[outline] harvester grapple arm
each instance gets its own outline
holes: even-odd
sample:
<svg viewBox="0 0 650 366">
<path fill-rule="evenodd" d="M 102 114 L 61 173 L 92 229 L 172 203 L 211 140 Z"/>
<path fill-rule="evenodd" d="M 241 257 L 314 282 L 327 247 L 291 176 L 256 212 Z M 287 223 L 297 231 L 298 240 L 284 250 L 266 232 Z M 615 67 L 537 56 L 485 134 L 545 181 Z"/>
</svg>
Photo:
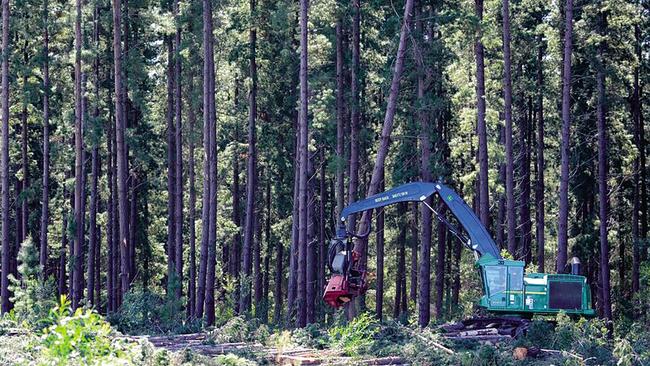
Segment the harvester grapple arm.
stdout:
<svg viewBox="0 0 650 366">
<path fill-rule="evenodd" d="M 443 184 L 438 183 L 415 182 L 402 185 L 389 190 L 355 202 L 344 208 L 340 215 L 336 236 L 331 242 L 328 253 L 329 267 L 332 274 L 327 286 L 323 297 L 325 302 L 334 307 L 340 307 L 351 301 L 354 297 L 364 293 L 367 287 L 365 270 L 361 269 L 359 262 L 363 254 L 353 250 L 352 241 L 354 237 L 362 238 L 368 235 L 370 231 L 360 234 L 348 232 L 345 224 L 348 216 L 352 214 L 383 207 L 401 202 L 423 202 L 448 229 L 454 235 L 479 256 L 488 255 L 497 259 L 501 258 L 500 253 L 494 241 L 474 213 L 457 193 Z M 426 199 L 437 193 L 464 230 L 464 232 L 458 229 L 426 202 Z"/>
</svg>

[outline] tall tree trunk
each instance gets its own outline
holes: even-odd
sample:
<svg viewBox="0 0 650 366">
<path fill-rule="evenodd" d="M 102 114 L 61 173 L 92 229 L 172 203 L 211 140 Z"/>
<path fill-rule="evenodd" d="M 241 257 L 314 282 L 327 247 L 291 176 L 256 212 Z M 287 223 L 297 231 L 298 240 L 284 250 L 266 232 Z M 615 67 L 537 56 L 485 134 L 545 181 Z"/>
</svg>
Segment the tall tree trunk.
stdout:
<svg viewBox="0 0 650 366">
<path fill-rule="evenodd" d="M 166 84 L 167 92 L 167 108 L 166 112 L 167 132 L 167 233 L 167 240 L 166 244 L 167 254 L 167 291 L 172 291 L 175 284 L 175 239 L 175 231 L 176 227 L 175 222 L 175 186 L 176 182 L 175 173 L 175 166 L 176 152 L 175 142 L 174 109 L 175 105 L 174 100 L 175 95 L 174 80 L 175 73 L 174 66 L 174 54 L 173 45 L 171 37 L 167 36 L 165 40 L 167 47 L 167 80 Z"/>
<path fill-rule="evenodd" d="M 310 153 L 308 164 L 307 175 L 308 179 L 307 196 L 307 227 L 306 270 L 306 321 L 308 325 L 316 322 L 316 313 L 315 309 L 316 299 L 317 265 L 316 248 L 316 229 L 317 225 L 315 212 L 315 199 L 316 195 L 315 180 L 310 178 L 315 176 L 314 160 L 314 155 Z"/>
<path fill-rule="evenodd" d="M 82 0 L 76 0 L 75 33 L 75 87 L 75 169 L 75 198 L 74 202 L 75 216 L 75 226 L 74 255 L 73 259 L 74 269 L 73 274 L 72 305 L 74 309 L 79 306 L 83 293 L 82 251 L 84 239 L 84 229 L 83 224 L 84 206 L 83 202 L 85 198 L 83 194 L 84 188 L 83 154 L 84 144 L 83 138 L 84 128 L 83 92 L 82 88 L 83 78 L 81 67 L 81 50 L 83 41 L 81 28 L 82 6 Z"/>
<path fill-rule="evenodd" d="M 100 248 L 101 238 L 101 228 L 97 226 L 97 241 L 98 245 L 96 250 L 95 261 L 95 274 L 94 272 L 95 280 L 95 284 L 94 282 L 95 287 L 94 291 L 95 295 L 95 301 L 94 303 L 98 312 L 103 313 L 105 309 L 102 307 L 101 294 L 101 275 L 102 271 L 101 264 L 101 252 Z"/>
<path fill-rule="evenodd" d="M 599 197 L 600 237 L 600 261 L 601 283 L 604 316 L 608 321 L 612 321 L 611 297 L 610 284 L 608 228 L 609 212 L 608 171 L 608 149 L 607 124 L 606 118 L 607 108 L 605 81 L 605 41 L 601 39 L 598 49 L 597 79 L 598 101 L 597 107 L 598 153 L 598 175 Z M 607 28 L 605 15 L 600 13 L 600 34 L 604 37 Z"/>
<path fill-rule="evenodd" d="M 300 73 L 299 77 L 300 83 L 300 109 L 298 123 L 300 134 L 298 149 L 300 175 L 299 176 L 298 198 L 299 210 L 298 215 L 299 219 L 298 234 L 298 297 L 300 300 L 298 308 L 297 327 L 304 327 L 307 323 L 307 287 L 309 286 L 307 282 L 307 272 L 308 242 L 307 231 L 309 223 L 308 206 L 309 201 L 307 188 L 308 184 L 308 138 L 309 134 L 308 127 L 308 47 L 307 39 L 308 25 L 308 12 L 309 4 L 308 0 L 300 0 Z"/>
<path fill-rule="evenodd" d="M 213 325 L 215 320 L 215 301 L 214 297 L 215 287 L 216 245 L 216 213 L 217 178 L 216 167 L 217 161 L 215 95 L 215 76 L 214 63 L 213 40 L 212 6 L 210 0 L 203 0 L 203 32 L 204 54 L 203 74 L 204 78 L 203 87 L 203 104 L 204 122 L 208 127 L 209 132 L 206 136 L 208 137 L 209 155 L 206 163 L 209 173 L 209 191 L 208 200 L 209 210 L 208 221 L 209 225 L 207 248 L 207 265 L 205 287 L 205 303 L 206 321 L 208 325 Z"/>
<path fill-rule="evenodd" d="M 107 242 L 107 286 L 107 315 L 115 310 L 115 290 L 118 286 L 114 280 L 117 269 L 115 265 L 115 259 L 117 255 L 115 248 L 115 215 L 114 204 L 116 195 L 114 181 L 114 152 L 115 154 L 114 139 L 113 108 L 109 108 L 109 122 L 107 128 L 107 181 L 108 185 L 107 218 L 107 226 L 106 230 Z M 110 99 L 111 93 L 107 93 Z"/>
<path fill-rule="evenodd" d="M 381 322 L 383 318 L 384 282 L 384 253 L 385 237 L 384 233 L 385 221 L 385 214 L 383 208 L 377 211 L 376 220 L 376 270 L 377 274 L 376 283 L 376 306 L 375 310 L 377 318 Z M 382 175 L 379 190 L 384 192 L 385 186 L 385 181 L 384 170 L 382 170 L 381 175 Z"/>
<path fill-rule="evenodd" d="M 63 295 L 67 293 L 66 282 L 67 284 L 66 273 L 67 261 L 67 257 L 66 253 L 68 245 L 68 213 L 64 206 L 63 212 L 62 227 L 62 238 L 59 259 L 58 286 L 58 294 L 59 296 Z M 69 193 L 64 185 L 63 191 L 63 195 L 64 201 L 68 201 L 69 197 L 68 196 Z M 66 180 L 69 179 L 71 174 L 68 169 L 65 174 Z"/>
<path fill-rule="evenodd" d="M 340 213 L 344 207 L 344 174 L 345 168 L 344 145 L 345 124 L 344 111 L 344 100 L 345 96 L 344 85 L 344 67 L 342 23 L 338 18 L 336 25 L 336 83 L 337 87 L 336 96 L 336 117 L 337 121 L 336 134 L 336 155 L 337 159 L 336 166 L 336 196 L 335 225 L 339 225 Z"/>
<path fill-rule="evenodd" d="M 262 234 L 262 216 L 263 214 L 261 206 L 255 214 L 254 229 L 254 237 L 252 251 L 252 274 L 250 278 L 253 286 L 253 291 L 252 293 L 255 304 L 255 315 L 258 319 L 262 319 L 260 314 L 263 312 L 261 301 L 262 301 L 262 289 L 263 281 L 261 268 Z M 262 196 L 262 201 L 264 202 Z"/>
<path fill-rule="evenodd" d="M 188 114 L 189 122 L 189 204 L 189 267 L 188 290 L 188 314 L 189 318 L 194 318 L 196 307 L 196 227 L 196 202 L 195 171 L 195 130 L 196 118 L 194 106 L 191 96 L 188 100 L 189 102 Z M 190 96 L 194 89 L 193 86 L 194 74 L 189 79 L 189 86 L 188 90 Z"/>
<path fill-rule="evenodd" d="M 265 324 L 268 323 L 269 299 L 268 301 L 270 277 L 270 258 L 271 258 L 275 243 L 271 239 L 271 218 L 272 214 L 271 193 L 271 185 L 270 172 L 267 174 L 265 204 L 266 208 L 265 235 L 266 248 L 264 258 L 264 276 L 262 286 L 262 299 L 257 306 L 261 306 L 261 314 L 260 316 L 257 309 L 256 311 L 256 316 L 262 319 Z"/>
<path fill-rule="evenodd" d="M 2 270 L 0 284 L 0 288 L 1 305 L 0 309 L 3 314 L 9 312 L 11 308 L 9 286 L 9 272 L 11 252 L 11 248 L 9 232 L 9 195 L 10 191 L 9 180 L 9 74 L 9 58 L 8 52 L 2 52 L 2 73 L 1 71 L 2 85 L 1 97 L 2 121 L 0 135 L 0 165 L 2 205 L 2 244 Z M 9 50 L 9 0 L 2 0 L 2 50 Z"/>
<path fill-rule="evenodd" d="M 419 276 L 419 286 L 418 309 L 419 313 L 418 318 L 418 325 L 421 327 L 426 327 L 430 320 L 430 291 L 431 273 L 430 273 L 432 230 L 432 212 L 425 206 L 433 206 L 433 197 L 429 197 L 426 201 L 425 205 L 421 205 L 422 224 L 421 239 L 421 246 Z M 420 143 L 420 174 L 422 182 L 430 182 L 433 180 L 430 166 L 431 156 L 430 126 L 429 111 L 425 107 L 427 102 L 425 99 L 425 70 L 421 54 L 424 47 L 420 47 L 420 57 L 416 56 L 418 69 L 417 78 L 417 101 L 418 111 L 417 115 L 420 125 L 419 137 Z M 416 27 L 420 35 L 419 42 L 422 43 L 424 38 L 423 36 L 422 21 L 417 18 Z M 419 10 L 415 17 L 419 17 Z"/>
<path fill-rule="evenodd" d="M 570 112 L 571 104 L 571 69 L 573 16 L 573 0 L 566 0 L 565 9 L 565 24 L 564 55 L 562 81 L 563 82 L 562 101 L 561 155 L 560 197 L 558 231 L 558 249 L 556 267 L 557 273 L 564 273 L 567 262 L 568 226 L 569 201 L 568 199 L 569 179 L 569 165 L 570 131 L 571 117 Z"/>
<path fill-rule="evenodd" d="M 290 257 L 287 297 L 287 310 L 286 319 L 287 326 L 292 325 L 291 321 L 297 309 L 296 297 L 298 296 L 298 267 L 299 245 L 298 239 L 299 225 L 299 190 L 300 180 L 299 151 L 301 130 L 297 124 L 298 120 L 296 118 L 296 133 L 294 145 L 295 154 L 293 167 L 294 171 L 293 198 L 292 217 L 292 231 L 291 244 L 289 250 L 289 259 Z"/>
<path fill-rule="evenodd" d="M 97 306 L 100 305 L 94 302 L 95 295 L 94 291 L 95 285 L 95 270 L 96 256 L 100 255 L 98 242 L 97 223 L 98 197 L 99 161 L 99 151 L 96 142 L 91 154 L 91 168 L 92 172 L 90 206 L 89 239 L 89 243 L 87 259 L 87 300 L 93 305 Z"/>
<path fill-rule="evenodd" d="M 348 204 L 354 203 L 357 199 L 359 182 L 359 152 L 360 90 L 360 83 L 359 79 L 360 69 L 360 0 L 352 0 L 353 21 L 352 24 L 352 64 L 350 70 L 350 75 L 351 79 L 350 86 L 351 101 L 350 144 L 349 178 L 348 197 Z M 356 227 L 356 215 L 351 215 L 348 219 L 348 230 L 354 232 Z"/>
<path fill-rule="evenodd" d="M 120 249 L 121 269 L 120 275 L 121 281 L 121 294 L 123 295 L 127 293 L 130 287 L 129 276 L 128 216 L 127 215 L 128 196 L 127 187 L 127 168 L 125 133 L 126 123 L 124 109 L 124 92 L 122 64 L 121 25 L 121 0 L 113 0 L 113 41 L 115 92 L 116 148 L 118 209 L 119 234 L 118 245 Z"/>
<path fill-rule="evenodd" d="M 96 269 L 95 265 L 100 254 L 97 230 L 97 215 L 99 199 L 98 192 L 99 170 L 100 170 L 99 151 L 98 141 L 92 141 L 93 145 L 91 155 L 91 185 L 89 234 L 90 238 L 89 243 L 87 261 L 87 297 L 92 305 L 99 306 L 95 299 L 95 275 Z M 94 119 L 99 119 L 99 56 L 96 56 L 93 63 L 93 82 L 94 86 L 95 102 L 93 114 Z M 97 49 L 99 46 L 99 8 L 95 5 L 93 17 L 93 43 Z"/>
<path fill-rule="evenodd" d="M 500 249 L 507 248 L 507 245 L 505 237 L 506 215 L 506 197 L 505 193 L 501 193 L 503 194 L 499 194 L 498 203 L 497 221 L 496 234 L 496 242 Z M 504 161 L 499 164 L 499 184 L 505 186 L 506 178 L 506 165 Z M 502 124 L 499 128 L 499 144 L 505 145 L 505 128 Z"/>
<path fill-rule="evenodd" d="M 503 0 L 503 43 L 504 65 L 504 105 L 505 127 L 505 144 L 506 166 L 506 206 L 507 228 L 507 236 L 508 250 L 513 257 L 517 258 L 517 251 L 516 232 L 514 186 L 514 160 L 512 136 L 513 136 L 512 111 L 512 87 L 511 72 L 510 29 L 509 0 Z M 482 180 L 482 186 L 487 184 L 487 173 L 484 180 Z M 481 160 L 481 152 L 479 151 L 479 159 Z M 479 58 L 477 50 L 477 65 Z M 483 220 L 483 211 L 481 211 L 481 217 Z M 481 132 L 479 132 L 479 138 L 481 138 Z M 479 142 L 479 150 L 482 148 Z M 487 221 L 483 221 L 485 226 Z"/>
<path fill-rule="evenodd" d="M 49 23 L 48 19 L 49 7 L 49 0 L 44 0 L 43 7 L 43 66 L 42 70 L 43 76 L 43 147 L 42 192 L 42 200 L 40 230 L 40 241 L 39 262 L 44 279 L 47 275 L 48 245 L 49 203 L 50 156 L 50 148 L 49 139 L 50 135 L 49 128 L 49 116 L 50 112 L 49 105 L 50 86 L 49 63 Z"/>
<path fill-rule="evenodd" d="M 477 108 L 478 112 L 477 117 L 478 151 L 479 173 L 479 208 L 480 218 L 483 225 L 489 228 L 489 196 L 488 173 L 488 159 L 486 115 L 486 104 L 484 58 L 484 48 L 482 40 L 482 31 L 480 24 L 476 34 L 475 47 L 476 69 L 476 86 Z M 475 13 L 480 22 L 482 22 L 483 16 L 483 0 L 475 0 Z M 504 54 L 506 53 L 504 44 Z"/>
<path fill-rule="evenodd" d="M 257 74 L 256 51 L 257 34 L 255 25 L 251 23 L 249 34 L 249 70 L 251 81 L 251 88 L 249 96 L 248 142 L 247 177 L 247 193 L 244 235 L 243 260 L 244 280 L 242 284 L 246 288 L 242 288 L 240 303 L 240 311 L 246 314 L 251 311 L 251 287 L 250 287 L 252 271 L 252 252 L 254 241 L 255 204 L 255 200 L 257 191 L 257 162 L 256 139 L 257 95 L 257 87 L 258 79 Z M 250 8 L 251 18 L 253 23 L 256 16 L 256 0 L 250 0 Z"/>
<path fill-rule="evenodd" d="M 326 169 L 325 148 L 321 147 L 319 150 L 320 154 L 319 191 L 319 214 L 318 223 L 319 227 L 318 231 L 319 235 L 318 242 L 319 242 L 318 251 L 318 260 L 317 264 L 318 270 L 316 291 L 323 291 L 326 285 L 325 281 L 326 253 L 326 213 L 325 215 L 327 198 L 328 195 L 326 181 Z M 319 310 L 319 314 L 323 312 Z"/>
<path fill-rule="evenodd" d="M 17 194 L 20 202 L 20 220 L 21 224 L 18 245 L 16 254 L 20 249 L 20 247 L 28 235 L 28 197 L 21 197 L 28 189 L 29 181 L 28 148 L 28 109 L 27 111 L 28 102 L 26 98 L 23 99 L 23 109 L 21 115 L 21 170 L 22 178 L 20 184 L 20 193 Z M 29 61 L 29 55 L 26 49 L 23 54 L 24 58 L 23 60 L 26 66 Z M 23 85 L 26 86 L 28 82 L 27 79 L 27 73 L 24 73 L 23 78 Z M 27 48 L 27 41 L 25 45 Z"/>
<path fill-rule="evenodd" d="M 531 235 L 532 227 L 530 217 L 530 202 L 531 190 L 530 167 L 530 124 L 532 120 L 532 110 L 533 108 L 532 97 L 528 97 L 528 108 L 523 108 L 523 112 L 520 119 L 521 123 L 519 130 L 520 134 L 520 145 L 521 153 L 520 152 L 521 169 L 520 196 L 521 240 L 520 258 L 525 261 L 526 265 L 531 262 L 531 252 L 530 245 L 532 240 Z"/>
<path fill-rule="evenodd" d="M 240 187 L 239 144 L 239 126 L 236 124 L 234 134 L 233 164 L 232 189 L 232 220 L 236 228 L 236 231 L 230 246 L 229 262 L 230 274 L 235 280 L 235 289 L 233 295 L 233 299 L 235 307 L 235 312 L 239 313 L 241 286 L 240 272 L 241 268 L 241 247 L 242 243 L 241 230 L 241 223 Z M 239 99 L 240 82 L 238 78 L 235 82 L 234 99 L 235 110 L 240 111 Z"/>
<path fill-rule="evenodd" d="M 406 216 L 407 208 L 407 203 L 397 203 L 397 211 L 398 217 L 401 222 L 397 239 L 398 245 L 396 256 L 397 262 L 396 283 L 395 302 L 393 316 L 395 319 L 399 319 L 403 317 L 406 309 L 403 305 L 402 299 L 405 297 L 406 285 L 402 285 L 406 283 L 405 253 L 406 231 L 406 222 L 404 222 L 404 217 Z"/>
<path fill-rule="evenodd" d="M 436 289 L 435 310 L 436 318 L 440 320 L 444 316 L 443 307 L 443 301 L 445 278 L 445 259 L 447 255 L 446 251 L 447 243 L 447 237 L 446 239 L 447 229 L 443 223 L 438 223 L 437 228 L 438 244 L 437 249 L 436 272 L 435 285 Z M 444 215 L 446 210 L 446 206 L 442 206 L 439 214 Z"/>
<path fill-rule="evenodd" d="M 411 206 L 411 217 L 409 225 L 411 230 L 411 257 L 410 276 L 409 301 L 417 302 L 418 298 L 417 289 L 418 291 L 418 259 L 419 239 L 420 235 L 419 231 L 418 214 L 419 209 L 417 203 L 413 203 Z"/>
<path fill-rule="evenodd" d="M 370 196 L 376 193 L 382 178 L 381 172 L 384 168 L 394 122 L 394 117 L 396 112 L 397 102 L 401 77 L 404 66 L 404 58 L 406 50 L 406 42 L 411 20 L 413 5 L 413 0 L 406 0 L 402 25 L 400 32 L 400 37 L 391 84 L 389 96 L 376 158 L 366 196 Z M 365 211 L 363 215 L 363 219 L 360 226 L 359 232 L 365 232 L 369 224 L 369 219 L 372 211 Z M 361 253 L 365 251 L 367 246 L 367 240 L 358 240 L 355 244 L 354 250 Z"/>
<path fill-rule="evenodd" d="M 544 52 L 542 35 L 538 36 L 539 45 L 537 59 L 537 157 L 536 167 L 537 171 L 535 191 L 536 209 L 536 230 L 537 252 L 537 267 L 539 273 L 544 273 L 545 269 L 545 206 L 544 197 L 545 187 L 544 176 L 545 164 L 544 151 L 545 147 L 544 136 L 544 111 L 543 98 L 544 94 L 543 63 L 543 58 Z"/>
<path fill-rule="evenodd" d="M 276 246 L 276 257 L 275 280 L 275 285 L 273 297 L 274 297 L 274 322 L 276 325 L 280 325 L 282 321 L 282 301 L 283 297 L 282 293 L 283 271 L 283 263 L 284 257 L 283 248 L 283 243 L 278 242 Z M 268 255 L 271 256 L 270 252 Z"/>
<path fill-rule="evenodd" d="M 633 203 L 632 226 L 633 248 L 632 281 L 632 293 L 637 293 L 640 288 L 639 274 L 640 268 L 640 251 L 639 214 L 641 207 L 640 201 L 642 182 L 639 180 L 645 170 L 645 147 L 642 139 L 644 126 L 641 116 L 640 87 L 639 78 L 640 80 L 640 69 L 638 65 L 634 71 L 634 76 L 632 102 L 632 110 L 634 125 L 634 130 L 635 144 L 640 155 L 634 160 L 634 192 Z M 638 60 L 641 60 L 641 34 L 639 26 L 635 26 L 635 50 Z"/>
<path fill-rule="evenodd" d="M 175 263 L 175 270 L 178 283 L 176 289 L 176 297 L 180 299 L 183 293 L 183 207 L 183 171 L 182 138 L 182 94 L 181 89 L 182 85 L 181 74 L 181 21 L 179 13 L 179 0 L 174 0 L 173 11 L 176 22 L 176 30 L 174 40 L 174 104 L 175 120 L 174 140 L 175 150 L 175 164 L 174 168 L 175 172 L 174 203 L 174 222 L 175 226 L 174 233 Z"/>
</svg>

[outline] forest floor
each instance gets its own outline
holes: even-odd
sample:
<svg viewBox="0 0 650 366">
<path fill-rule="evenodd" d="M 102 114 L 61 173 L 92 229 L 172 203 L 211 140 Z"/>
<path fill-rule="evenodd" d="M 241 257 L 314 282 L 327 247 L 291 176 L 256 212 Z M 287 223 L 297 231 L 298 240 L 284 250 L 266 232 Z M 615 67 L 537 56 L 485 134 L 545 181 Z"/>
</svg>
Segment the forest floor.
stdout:
<svg viewBox="0 0 650 366">
<path fill-rule="evenodd" d="M 269 347 L 257 342 L 240 342 L 214 343 L 210 342 L 208 333 L 194 333 L 190 334 L 163 336 L 147 336 L 123 337 L 129 340 L 136 341 L 148 341 L 155 347 L 164 349 L 172 353 L 189 351 L 209 357 L 231 354 L 255 354 L 257 359 L 261 358 L 270 363 L 281 365 L 368 365 L 408 365 L 409 361 L 399 356 L 357 358 L 345 356 L 343 350 L 327 349 L 317 349 L 294 345 L 283 347 Z"/>
</svg>

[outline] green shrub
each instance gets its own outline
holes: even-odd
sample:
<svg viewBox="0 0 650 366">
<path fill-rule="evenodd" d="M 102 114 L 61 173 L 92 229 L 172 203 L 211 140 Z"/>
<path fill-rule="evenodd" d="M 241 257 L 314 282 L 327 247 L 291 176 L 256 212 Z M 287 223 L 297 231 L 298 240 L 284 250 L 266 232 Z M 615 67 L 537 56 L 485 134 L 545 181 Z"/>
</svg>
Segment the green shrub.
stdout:
<svg viewBox="0 0 650 366">
<path fill-rule="evenodd" d="M 73 312 L 70 307 L 70 303 L 65 296 L 61 296 L 60 304 L 51 310 L 47 322 L 51 324 L 43 330 L 37 346 L 40 350 L 40 363 L 51 365 L 86 364 L 99 364 L 121 356 L 125 352 L 124 345 L 115 343 L 111 337 L 112 331 L 110 324 L 103 320 L 101 316 L 93 311 L 80 308 Z"/>
<path fill-rule="evenodd" d="M 379 324 L 375 317 L 368 313 L 364 313 L 354 319 L 348 324 L 344 326 L 337 326 L 330 329 L 329 333 L 331 341 L 331 348 L 340 349 L 346 354 L 352 356 L 358 356 L 367 353 L 375 341 L 375 337 L 380 329 Z"/>
<path fill-rule="evenodd" d="M 188 321 L 184 312 L 173 294 L 173 287 L 171 287 L 172 293 L 167 296 L 162 296 L 158 294 L 147 290 L 133 289 L 126 294 L 122 304 L 118 311 L 108 315 L 107 320 L 122 333 L 131 334 L 141 334 L 188 333 L 199 331 L 201 326 L 200 321 Z"/>
<path fill-rule="evenodd" d="M 18 270 L 21 280 L 12 279 L 12 288 L 13 296 L 12 300 L 14 304 L 13 312 L 16 323 L 24 323 L 27 328 L 35 330 L 40 330 L 46 325 L 42 320 L 46 319 L 51 308 L 56 305 L 56 289 L 53 279 L 45 280 L 42 275 L 42 269 L 39 263 L 38 254 L 30 236 L 22 244 L 18 256 L 19 265 Z"/>
<path fill-rule="evenodd" d="M 291 338 L 293 343 L 309 348 L 320 349 L 325 349 L 330 342 L 330 335 L 324 330 L 316 324 L 310 324 L 303 328 L 299 328 L 293 331 Z"/>
</svg>

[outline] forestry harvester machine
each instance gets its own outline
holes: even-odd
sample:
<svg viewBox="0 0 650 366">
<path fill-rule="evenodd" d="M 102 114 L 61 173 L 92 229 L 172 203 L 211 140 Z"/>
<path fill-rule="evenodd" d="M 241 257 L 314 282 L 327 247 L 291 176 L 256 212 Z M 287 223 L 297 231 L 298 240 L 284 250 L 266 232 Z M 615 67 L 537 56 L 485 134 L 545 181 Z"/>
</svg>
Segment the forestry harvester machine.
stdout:
<svg viewBox="0 0 650 366">
<path fill-rule="evenodd" d="M 346 220 L 350 215 L 402 202 L 422 202 L 433 214 L 463 245 L 474 253 L 475 265 L 481 280 L 483 294 L 478 303 L 478 307 L 488 313 L 491 317 L 478 317 L 443 326 L 449 337 L 488 339 L 517 336 L 523 333 L 534 315 L 553 315 L 561 311 L 574 316 L 594 317 L 595 313 L 591 306 L 591 292 L 584 276 L 579 275 L 580 267 L 578 258 L 571 259 L 571 274 L 524 273 L 525 261 L 503 259 L 495 242 L 472 210 L 457 193 L 442 183 L 415 182 L 402 185 L 351 204 L 343 209 L 340 215 L 336 236 L 331 242 L 328 253 L 329 267 L 331 275 L 324 292 L 323 300 L 335 309 L 341 307 L 366 291 L 368 286 L 366 277 L 367 273 L 361 260 L 364 254 L 354 249 L 353 239 L 363 240 L 370 234 L 370 227 L 362 234 L 347 231 Z M 426 202 L 428 198 L 437 194 L 463 230 L 458 228 Z"/>
</svg>

